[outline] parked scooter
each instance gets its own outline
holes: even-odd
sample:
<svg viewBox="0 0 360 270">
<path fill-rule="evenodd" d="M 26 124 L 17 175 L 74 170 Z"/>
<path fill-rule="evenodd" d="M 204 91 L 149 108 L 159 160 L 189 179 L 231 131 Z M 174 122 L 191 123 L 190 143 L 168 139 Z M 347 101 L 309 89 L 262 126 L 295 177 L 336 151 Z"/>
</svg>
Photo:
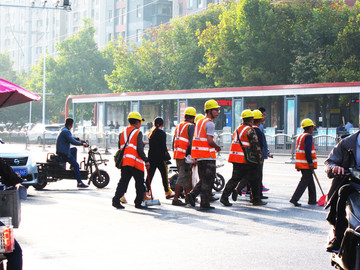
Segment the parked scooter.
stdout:
<svg viewBox="0 0 360 270">
<path fill-rule="evenodd" d="M 354 192 L 349 196 L 346 208 L 348 224 L 348 227 L 345 233 L 338 253 L 333 252 L 331 259 L 331 265 L 338 269 L 351 270 L 360 270 L 360 192 Z M 360 184 L 360 171 L 352 168 L 347 175 L 349 178 L 350 182 L 353 181 Z"/>
<path fill-rule="evenodd" d="M 217 192 L 219 192 L 224 188 L 225 184 L 225 180 L 223 176 L 220 173 L 216 172 L 215 179 L 213 185 L 213 189 Z M 170 166 L 169 169 L 169 173 L 172 173 L 172 175 L 169 179 L 170 188 L 173 190 L 175 190 L 175 186 L 178 176 L 178 171 L 177 166 Z M 224 161 L 223 157 L 218 154 L 218 157 L 216 161 L 216 168 L 219 168 L 224 166 Z"/>
</svg>

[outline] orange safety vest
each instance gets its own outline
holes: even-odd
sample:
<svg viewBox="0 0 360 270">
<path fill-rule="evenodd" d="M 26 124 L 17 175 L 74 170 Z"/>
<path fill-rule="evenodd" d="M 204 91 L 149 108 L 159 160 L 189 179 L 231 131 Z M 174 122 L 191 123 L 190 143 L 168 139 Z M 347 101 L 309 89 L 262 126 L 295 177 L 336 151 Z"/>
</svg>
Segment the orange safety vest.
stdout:
<svg viewBox="0 0 360 270">
<path fill-rule="evenodd" d="M 229 159 L 228 157 L 228 162 L 241 163 L 247 164 L 245 163 L 247 163 L 244 157 L 244 153 L 242 148 L 239 142 L 238 138 L 241 140 L 243 147 L 250 147 L 250 143 L 247 134 L 248 131 L 251 127 L 247 125 L 240 125 L 237 130 L 234 131 L 233 135 L 233 139 L 230 150 Z"/>
<path fill-rule="evenodd" d="M 211 158 L 215 159 L 216 157 L 216 153 L 215 148 L 210 146 L 208 143 L 207 138 L 207 134 L 205 128 L 205 124 L 212 119 L 207 118 L 204 118 L 200 120 L 196 123 L 196 125 L 192 143 L 191 157 L 195 159 L 202 158 Z"/>
<path fill-rule="evenodd" d="M 184 159 L 186 154 L 186 151 L 190 144 L 190 141 L 188 135 L 188 128 L 191 123 L 189 122 L 182 122 L 176 126 L 175 132 L 174 145 L 174 159 Z"/>
<path fill-rule="evenodd" d="M 123 161 L 122 166 L 129 166 L 134 167 L 139 170 L 144 171 L 144 162 L 138 154 L 137 151 L 137 141 L 138 135 L 140 131 L 138 128 L 137 130 L 133 131 L 130 136 L 126 147 L 124 151 Z M 124 147 L 129 135 L 131 131 L 135 129 L 135 127 L 131 126 L 127 126 L 129 127 L 124 128 L 122 133 L 120 137 L 120 150 Z"/>
<path fill-rule="evenodd" d="M 307 133 L 304 132 L 298 136 L 296 143 L 296 153 L 295 168 L 300 170 L 301 169 L 309 169 L 309 165 L 305 155 L 305 140 L 306 136 L 311 136 L 311 134 Z M 315 149 L 314 142 L 312 142 L 311 156 L 314 165 L 314 169 L 318 168 L 317 167 L 317 158 Z"/>
</svg>

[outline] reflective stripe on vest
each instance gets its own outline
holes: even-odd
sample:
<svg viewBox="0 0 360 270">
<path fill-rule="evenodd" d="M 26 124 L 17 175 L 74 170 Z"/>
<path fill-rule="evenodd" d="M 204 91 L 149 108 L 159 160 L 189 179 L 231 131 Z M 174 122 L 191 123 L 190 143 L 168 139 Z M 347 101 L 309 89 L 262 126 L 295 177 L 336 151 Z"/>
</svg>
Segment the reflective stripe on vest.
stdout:
<svg viewBox="0 0 360 270">
<path fill-rule="evenodd" d="M 200 120 L 199 120 L 196 125 L 193 139 L 192 144 L 191 157 L 195 159 L 200 158 L 211 158 L 215 159 L 216 157 L 216 152 L 214 147 L 209 146 L 207 139 L 207 136 L 205 126 L 208 121 L 212 120 L 208 118 L 204 118 Z"/>
<path fill-rule="evenodd" d="M 140 130 L 137 129 L 137 130 L 131 133 L 128 144 L 125 149 L 123 158 L 123 162 L 122 166 L 129 166 L 134 167 L 139 170 L 144 171 L 144 163 L 140 156 L 138 155 L 137 150 L 137 140 Z M 120 137 L 120 148 L 122 149 L 125 145 L 128 135 L 134 129 L 136 129 L 132 126 L 127 126 L 129 127 L 124 128 L 121 136 Z"/>
<path fill-rule="evenodd" d="M 307 133 L 303 133 L 298 136 L 296 143 L 296 151 L 295 168 L 298 169 L 309 169 L 309 164 L 306 158 L 305 151 L 305 140 L 306 136 L 311 136 L 311 134 Z M 317 158 L 314 144 L 312 141 L 312 146 L 311 155 L 315 170 L 317 167 Z"/>
<path fill-rule="evenodd" d="M 240 125 L 237 130 L 234 131 L 233 136 L 233 140 L 231 146 L 228 160 L 229 162 L 242 163 L 247 163 L 244 157 L 244 153 L 242 148 L 239 142 L 238 138 L 239 137 L 243 145 L 243 147 L 250 147 L 250 143 L 247 134 L 248 131 L 251 127 L 247 125 Z"/>
<path fill-rule="evenodd" d="M 184 159 L 185 157 L 186 151 L 189 146 L 190 142 L 188 136 L 188 128 L 190 124 L 189 122 L 182 122 L 176 126 L 174 142 L 174 159 Z"/>
</svg>

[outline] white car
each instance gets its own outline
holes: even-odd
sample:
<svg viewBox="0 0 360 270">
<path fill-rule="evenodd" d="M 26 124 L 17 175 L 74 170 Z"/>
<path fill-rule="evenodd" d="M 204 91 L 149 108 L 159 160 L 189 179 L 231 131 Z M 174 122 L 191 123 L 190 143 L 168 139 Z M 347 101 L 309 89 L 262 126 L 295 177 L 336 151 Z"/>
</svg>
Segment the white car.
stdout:
<svg viewBox="0 0 360 270">
<path fill-rule="evenodd" d="M 32 158 L 30 152 L 26 150 L 21 146 L 17 147 L 12 144 L 0 144 L 0 157 L 4 159 L 13 169 L 17 173 L 19 174 L 24 181 L 22 184 L 27 187 L 32 185 L 37 184 L 38 174 L 38 170 L 36 162 Z"/>
<path fill-rule="evenodd" d="M 42 124 L 38 124 L 29 130 L 27 134 L 28 138 L 28 142 L 32 143 L 36 143 L 43 144 L 44 142 L 43 140 L 45 139 L 45 143 L 55 143 L 57 136 L 63 125 L 55 124 L 44 125 Z"/>
</svg>

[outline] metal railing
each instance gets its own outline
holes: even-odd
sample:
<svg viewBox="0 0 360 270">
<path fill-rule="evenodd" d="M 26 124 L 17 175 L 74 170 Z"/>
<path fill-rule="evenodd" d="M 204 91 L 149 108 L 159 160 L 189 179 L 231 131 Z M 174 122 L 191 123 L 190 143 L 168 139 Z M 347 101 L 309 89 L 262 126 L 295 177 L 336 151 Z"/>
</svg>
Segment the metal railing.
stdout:
<svg viewBox="0 0 360 270">
<path fill-rule="evenodd" d="M 119 131 L 115 130 L 100 132 L 93 130 L 80 129 L 73 132 L 74 137 L 78 137 L 85 140 L 88 140 L 91 145 L 96 145 L 99 147 L 104 148 L 106 153 L 111 148 L 118 148 L 118 141 Z M 281 154 L 295 156 L 295 146 L 297 137 L 282 133 L 273 135 L 266 135 L 266 138 L 269 150 L 273 154 Z M 27 132 L 4 131 L 0 133 L 0 138 L 7 143 L 23 143 L 27 149 L 30 144 L 41 145 L 45 149 L 46 145 L 52 145 L 56 142 L 53 140 L 49 141 L 45 140 L 45 135 L 52 134 L 58 134 L 49 132 L 43 133 L 43 138 L 40 143 L 37 141 L 30 141 Z M 336 144 L 338 142 L 338 138 L 330 135 L 319 135 L 313 137 L 316 150 L 318 156 L 327 156 Z M 232 134 L 227 132 L 218 131 L 216 132 L 215 141 L 222 146 L 222 151 L 229 151 L 231 146 Z M 170 150 L 172 147 L 173 134 L 167 133 L 167 145 Z M 143 133 L 145 143 L 148 143 L 147 132 Z"/>
</svg>

